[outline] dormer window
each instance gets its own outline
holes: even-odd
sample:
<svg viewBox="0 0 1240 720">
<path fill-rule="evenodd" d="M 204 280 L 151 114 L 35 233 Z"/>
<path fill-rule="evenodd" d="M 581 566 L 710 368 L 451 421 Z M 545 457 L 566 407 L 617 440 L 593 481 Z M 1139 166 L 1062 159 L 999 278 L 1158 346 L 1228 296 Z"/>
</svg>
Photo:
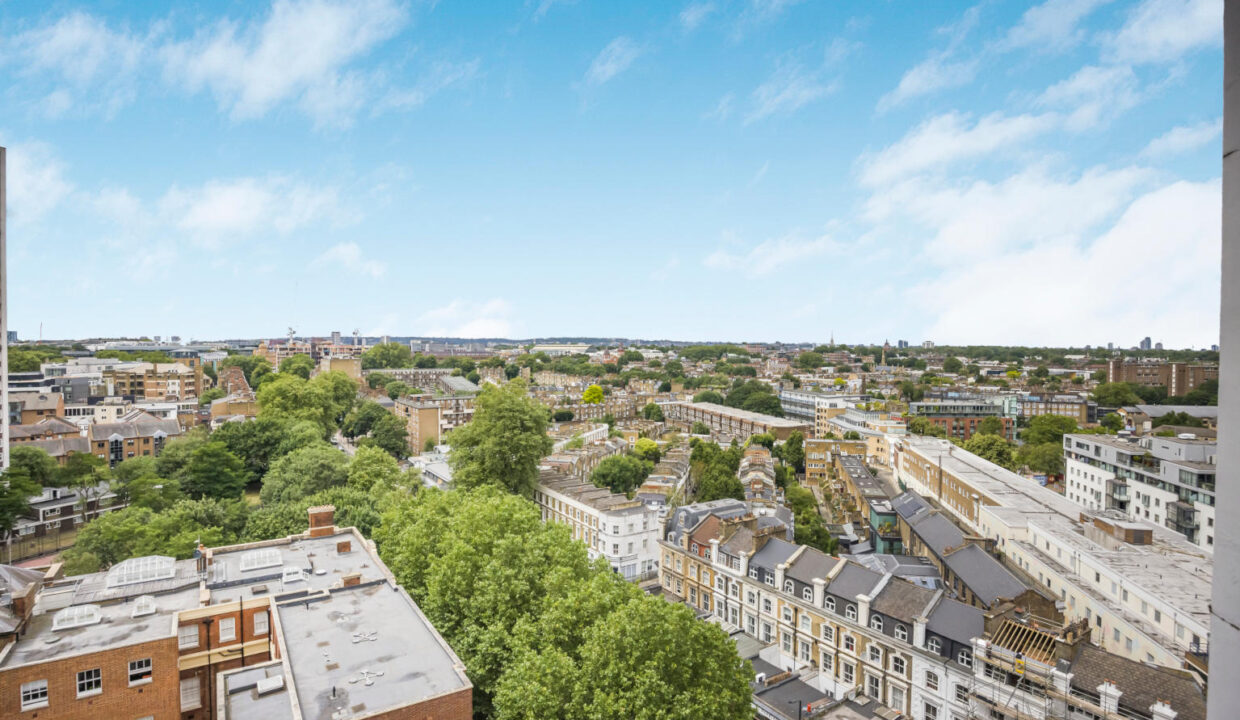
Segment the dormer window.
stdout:
<svg viewBox="0 0 1240 720">
<path fill-rule="evenodd" d="M 846 608 L 845 613 L 846 618 L 853 621 L 857 620 L 857 611 L 856 606 L 852 605 L 848 605 Z"/>
<path fill-rule="evenodd" d="M 884 624 L 881 616 L 877 614 L 871 616 L 870 624 L 871 629 L 878 631 L 882 633 Z"/>
<path fill-rule="evenodd" d="M 784 584 L 784 592 L 791 594 L 793 594 L 795 590 L 794 589 L 794 583 L 790 580 L 786 580 Z"/>
</svg>

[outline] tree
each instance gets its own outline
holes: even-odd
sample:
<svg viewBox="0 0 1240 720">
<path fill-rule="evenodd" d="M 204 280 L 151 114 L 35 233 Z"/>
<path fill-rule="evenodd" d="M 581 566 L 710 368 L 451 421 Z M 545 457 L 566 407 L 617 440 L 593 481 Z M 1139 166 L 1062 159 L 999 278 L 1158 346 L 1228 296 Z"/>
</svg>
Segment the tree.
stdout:
<svg viewBox="0 0 1240 720">
<path fill-rule="evenodd" d="M 653 464 L 659 461 L 661 454 L 658 444 L 655 440 L 648 438 L 639 438 L 636 442 L 634 446 L 633 454 L 640 459 L 649 461 Z"/>
<path fill-rule="evenodd" d="M 11 466 L 0 478 L 0 535 L 7 543 L 18 520 L 29 511 L 29 498 L 40 494 L 40 484 L 33 479 L 26 467 Z"/>
<path fill-rule="evenodd" d="M 276 460 L 262 482 L 260 497 L 264 505 L 298 500 L 320 491 L 347 484 L 348 461 L 345 455 L 326 443 L 320 443 L 296 450 Z"/>
<path fill-rule="evenodd" d="M 568 422 L 573 420 L 574 415 L 573 410 L 561 409 L 559 410 L 555 410 L 553 414 L 553 420 L 556 422 Z"/>
<path fill-rule="evenodd" d="M 309 355 L 301 354 L 296 354 L 288 357 L 281 361 L 279 368 L 280 373 L 288 373 L 296 375 L 308 381 L 314 368 L 314 362 Z"/>
<path fill-rule="evenodd" d="M 377 402 L 370 400 L 365 400 L 355 407 L 346 417 L 341 426 L 341 431 L 344 436 L 351 439 L 367 435 L 371 432 L 376 422 L 385 415 L 393 414 Z"/>
<path fill-rule="evenodd" d="M 805 459 L 804 446 L 804 435 L 799 431 L 793 431 L 789 436 L 782 446 L 782 457 L 784 462 L 791 467 L 796 472 L 804 472 L 804 463 Z"/>
<path fill-rule="evenodd" d="M 400 466 L 391 455 L 377 447 L 360 447 L 348 465 L 347 476 L 347 486 L 367 493 L 374 489 L 392 489 L 398 483 L 401 473 Z"/>
<path fill-rule="evenodd" d="M 1004 431 L 1002 420 L 999 417 L 985 417 L 978 425 L 976 432 L 978 434 L 986 434 L 1002 436 Z"/>
<path fill-rule="evenodd" d="M 228 450 L 224 442 L 212 441 L 204 444 L 194 450 L 184 471 L 184 480 L 180 483 L 184 492 L 195 499 L 206 497 L 221 499 L 237 498 L 241 495 L 248 480 L 249 475 L 242 460 Z"/>
<path fill-rule="evenodd" d="M 88 506 L 110 490 L 110 470 L 106 461 L 90 453 L 71 453 L 58 472 L 58 483 L 76 491 L 80 495 L 79 507 L 85 511 Z"/>
<path fill-rule="evenodd" d="M 173 478 L 179 481 L 183 480 L 194 451 L 208 442 L 208 436 L 204 428 L 199 427 L 167 443 L 155 461 L 155 471 L 158 476 L 165 478 Z"/>
<path fill-rule="evenodd" d="M 962 362 L 957 357 L 947 357 L 943 363 L 942 368 L 945 373 L 956 374 L 961 372 L 964 366 Z"/>
<path fill-rule="evenodd" d="M 664 414 L 661 408 L 658 404 L 652 402 L 647 404 L 642 410 L 641 414 L 644 419 L 654 421 L 664 421 Z"/>
<path fill-rule="evenodd" d="M 408 430 L 405 422 L 398 417 L 390 413 L 386 413 L 383 417 L 379 418 L 373 426 L 369 437 L 363 442 L 371 444 L 398 459 L 406 456 L 409 452 Z"/>
<path fill-rule="evenodd" d="M 215 400 L 225 397 L 225 391 L 221 388 L 216 387 L 208 389 L 199 395 L 198 400 L 199 406 L 208 406 Z"/>
<path fill-rule="evenodd" d="M 1043 473 L 1049 476 L 1063 475 L 1064 469 L 1063 449 L 1060 444 L 1048 442 L 1039 444 L 1028 444 L 1021 446 L 1016 455 L 1017 463 L 1036 473 Z"/>
<path fill-rule="evenodd" d="M 1108 407 L 1121 407 L 1140 403 L 1141 399 L 1129 384 L 1120 382 L 1104 383 L 1095 386 L 1092 395 L 1093 399 L 1101 406 Z"/>
<path fill-rule="evenodd" d="M 695 435 L 709 435 L 711 431 L 708 425 L 700 421 L 695 421 L 692 426 L 690 432 Z"/>
<path fill-rule="evenodd" d="M 394 380 L 386 384 L 385 391 L 388 397 L 393 401 L 410 393 L 412 388 L 407 384 L 402 381 Z"/>
<path fill-rule="evenodd" d="M 806 370 L 814 370 L 822 367 L 825 363 L 825 359 L 823 355 L 817 352 L 811 351 L 799 353 L 795 361 L 795 365 L 799 368 Z"/>
<path fill-rule="evenodd" d="M 1000 436 L 987 434 L 975 434 L 963 444 L 965 450 L 1009 470 L 1015 469 L 1015 462 L 1011 444 Z"/>
<path fill-rule="evenodd" d="M 18 474 L 24 472 L 26 477 L 40 486 L 45 487 L 54 484 L 58 467 L 56 460 L 51 458 L 43 449 L 26 444 L 12 444 L 10 452 L 10 470 Z"/>
<path fill-rule="evenodd" d="M 1035 377 L 1041 378 L 1045 379 L 1045 378 L 1049 377 L 1049 369 L 1044 365 L 1039 365 L 1033 370 L 1031 374 Z"/>
<path fill-rule="evenodd" d="M 1114 412 L 1109 412 L 1100 421 L 1101 426 L 1113 432 L 1118 432 L 1124 428 L 1124 421 L 1121 416 Z"/>
<path fill-rule="evenodd" d="M 266 474 L 271 464 L 280 457 L 299 448 L 322 442 L 322 432 L 317 423 L 266 417 L 260 417 L 243 423 L 225 423 L 211 433 L 211 440 L 223 442 L 233 454 L 241 458 L 252 478 L 260 478 Z M 167 456 L 167 447 L 161 457 Z"/>
<path fill-rule="evenodd" d="M 163 512 L 181 500 L 185 498 L 178 481 L 174 479 L 166 479 L 150 474 L 135 477 L 125 481 L 118 482 L 117 492 L 130 506 L 147 508 L 155 512 Z"/>
<path fill-rule="evenodd" d="M 1027 444 L 1053 443 L 1062 447 L 1062 439 L 1065 434 L 1077 432 L 1079 428 L 1075 420 L 1067 416 L 1051 414 L 1034 416 L 1021 434 L 1021 440 Z"/>
<path fill-rule="evenodd" d="M 859 432 L 853 430 L 849 430 L 844 432 L 842 438 L 844 440 L 861 440 L 862 438 Z"/>
<path fill-rule="evenodd" d="M 414 366 L 414 359 L 409 346 L 398 343 L 377 344 L 362 354 L 362 365 L 364 369 L 383 368 L 406 368 Z M 433 358 L 430 367 L 434 367 Z"/>
<path fill-rule="evenodd" d="M 596 384 L 592 384 L 586 388 L 580 401 L 584 404 L 601 404 L 604 400 L 604 393 L 602 387 Z"/>
<path fill-rule="evenodd" d="M 542 458 L 551 451 L 552 441 L 546 434 L 549 412 L 540 404 L 526 395 L 524 382 L 514 380 L 502 387 L 489 384 L 476 396 L 474 420 L 452 431 L 447 439 L 453 450 L 450 457 L 454 485 L 463 489 L 491 485 L 531 498 L 538 479 L 538 466 Z"/>
<path fill-rule="evenodd" d="M 735 470 L 729 470 L 725 465 L 713 464 L 706 468 L 699 483 L 696 498 L 696 502 L 706 502 L 717 499 L 730 498 L 740 500 L 745 500 L 744 487 L 735 474 Z"/>
<path fill-rule="evenodd" d="M 760 433 L 749 436 L 747 443 L 749 445 L 760 445 L 766 447 L 768 450 L 773 448 L 776 441 L 774 436 L 769 433 Z"/>
<path fill-rule="evenodd" d="M 200 541 L 209 547 L 236 543 L 246 522 L 249 507 L 241 500 L 222 501 L 211 498 L 197 500 L 181 500 L 163 512 L 156 512 L 146 507 L 132 506 L 102 515 L 88 523 L 79 530 L 74 546 L 64 553 L 66 575 L 97 571 L 128 558 L 149 555 L 170 555 L 182 559 L 190 557 Z"/>
<path fill-rule="evenodd" d="M 613 455 L 604 459 L 596 466 L 591 475 L 591 482 L 597 487 L 605 487 L 616 493 L 627 494 L 633 491 L 646 479 L 654 464 L 629 455 Z"/>
<path fill-rule="evenodd" d="M 274 380 L 263 384 L 256 394 L 261 417 L 309 420 L 319 425 L 324 438 L 333 430 L 351 408 L 356 398 L 357 383 L 340 371 L 333 371 L 320 374 L 308 381 L 296 375 L 282 374 Z"/>
<path fill-rule="evenodd" d="M 240 367 L 248 383 L 253 387 L 257 387 L 262 378 L 271 373 L 272 367 L 269 361 L 265 357 L 250 355 L 246 356 L 234 355 L 223 359 L 220 363 L 220 368 L 235 367 Z"/>
<path fill-rule="evenodd" d="M 693 402 L 698 403 L 706 403 L 723 404 L 725 399 L 720 393 L 714 390 L 705 390 L 694 395 Z"/>
</svg>

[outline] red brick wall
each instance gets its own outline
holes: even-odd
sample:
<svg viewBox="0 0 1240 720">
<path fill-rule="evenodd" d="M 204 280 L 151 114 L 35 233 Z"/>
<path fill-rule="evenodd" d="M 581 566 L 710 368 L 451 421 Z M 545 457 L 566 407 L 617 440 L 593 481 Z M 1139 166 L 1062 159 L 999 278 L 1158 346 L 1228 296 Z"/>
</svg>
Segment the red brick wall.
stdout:
<svg viewBox="0 0 1240 720">
<path fill-rule="evenodd" d="M 179 673 L 177 667 L 177 650 L 175 637 L 27 666 L 16 667 L 0 672 L 0 718 L 19 718 L 23 720 L 100 720 L 107 718 L 135 718 L 149 715 L 159 720 L 173 720 L 179 716 Z M 47 680 L 49 695 L 47 708 L 21 712 L 20 685 L 33 680 Z M 78 700 L 76 690 L 77 672 L 100 667 L 102 674 L 102 693 Z M 149 657 L 152 661 L 152 682 L 130 687 L 128 683 L 128 662 Z"/>
<path fill-rule="evenodd" d="M 373 716 L 374 720 L 472 720 L 472 689 L 466 688 L 460 691 Z"/>
</svg>

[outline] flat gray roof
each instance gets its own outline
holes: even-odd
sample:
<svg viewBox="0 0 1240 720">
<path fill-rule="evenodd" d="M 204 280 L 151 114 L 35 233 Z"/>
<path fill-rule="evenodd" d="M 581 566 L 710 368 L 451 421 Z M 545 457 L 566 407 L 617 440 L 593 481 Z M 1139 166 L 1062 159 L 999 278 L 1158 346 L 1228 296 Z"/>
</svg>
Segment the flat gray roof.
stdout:
<svg viewBox="0 0 1240 720">
<path fill-rule="evenodd" d="M 461 663 L 405 592 L 385 581 L 338 589 L 324 594 L 279 605 L 277 611 L 283 632 L 284 647 L 302 717 L 308 720 L 331 720 L 372 714 L 404 706 L 471 686 Z"/>
<path fill-rule="evenodd" d="M 218 550 L 213 552 L 213 562 L 208 571 L 207 587 L 211 592 L 211 605 L 254 598 L 251 588 L 257 585 L 266 585 L 268 594 L 274 595 L 301 590 L 324 590 L 339 582 L 344 574 L 360 573 L 362 583 L 387 578 L 362 541 L 351 532 L 340 532 L 329 536 L 276 541 L 260 547 L 251 547 L 234 550 Z M 264 551 L 279 552 L 279 564 L 250 570 L 242 570 L 242 564 L 246 557 Z M 285 566 L 303 570 L 304 579 L 285 584 L 281 579 Z M 336 547 L 340 541 L 350 541 L 350 550 L 341 554 Z"/>
<path fill-rule="evenodd" d="M 224 695 L 223 716 L 231 720 L 295 720 L 287 682 L 282 665 L 278 660 L 261 665 L 239 669 L 221 674 Z M 257 687 L 258 683 L 271 678 L 283 678 L 284 682 L 279 687 L 260 694 Z"/>
</svg>

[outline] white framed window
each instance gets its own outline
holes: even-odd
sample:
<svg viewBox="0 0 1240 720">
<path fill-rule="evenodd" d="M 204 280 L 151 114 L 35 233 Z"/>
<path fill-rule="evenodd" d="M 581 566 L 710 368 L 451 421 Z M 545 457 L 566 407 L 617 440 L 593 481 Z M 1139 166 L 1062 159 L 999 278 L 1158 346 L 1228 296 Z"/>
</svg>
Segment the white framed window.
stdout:
<svg viewBox="0 0 1240 720">
<path fill-rule="evenodd" d="M 889 691 L 889 701 L 888 706 L 902 712 L 905 704 L 905 689 L 895 686 L 890 686 Z"/>
<path fill-rule="evenodd" d="M 930 637 L 927 642 L 927 649 L 934 653 L 938 654 L 941 649 L 941 645 L 940 640 L 936 637 Z"/>
<path fill-rule="evenodd" d="M 872 643 L 868 649 L 869 657 L 870 661 L 876 664 L 882 664 L 882 649 Z"/>
<path fill-rule="evenodd" d="M 823 652 L 821 655 L 821 667 L 824 672 L 829 673 L 832 671 L 833 663 L 833 656 Z"/>
<path fill-rule="evenodd" d="M 227 617 L 229 618 L 220 618 L 218 622 L 218 638 L 221 643 L 234 641 L 236 638 L 235 618 Z"/>
<path fill-rule="evenodd" d="M 855 651 L 855 638 L 851 635 L 846 634 L 843 638 L 843 645 L 845 650 L 851 652 Z"/>
<path fill-rule="evenodd" d="M 969 692 L 967 686 L 961 684 L 955 685 L 955 697 L 957 702 L 964 703 L 969 702 Z"/>
<path fill-rule="evenodd" d="M 835 613 L 836 607 L 835 599 L 829 596 L 824 599 L 824 608 Z"/>
<path fill-rule="evenodd" d="M 799 644 L 799 657 L 801 661 L 809 662 L 811 658 L 811 645 L 808 641 L 802 640 Z"/>
<path fill-rule="evenodd" d="M 855 676 L 855 667 L 852 663 L 842 662 L 841 665 L 841 673 L 843 682 L 850 684 L 854 682 Z"/>
<path fill-rule="evenodd" d="M 783 619 L 785 623 L 791 624 L 793 621 L 793 613 L 791 607 L 785 606 L 782 610 Z"/>
<path fill-rule="evenodd" d="M 793 651 L 793 639 L 791 634 L 787 633 L 781 633 L 781 645 L 784 652 L 790 655 Z"/>
<path fill-rule="evenodd" d="M 961 649 L 958 653 L 957 659 L 958 663 L 966 667 L 972 667 L 972 658 L 971 651 L 967 649 Z"/>
<path fill-rule="evenodd" d="M 201 706 L 201 698 L 199 676 L 194 676 L 181 679 L 180 684 L 180 702 L 182 711 L 194 710 Z"/>
<path fill-rule="evenodd" d="M 902 657 L 893 655 L 891 659 L 891 668 L 893 672 L 900 675 L 904 675 L 906 671 L 906 660 Z"/>
<path fill-rule="evenodd" d="M 824 641 L 829 642 L 834 642 L 834 631 L 833 627 L 824 622 L 821 627 L 821 634 Z"/>
<path fill-rule="evenodd" d="M 145 658 L 138 660 L 128 662 L 128 684 L 132 686 L 151 682 L 152 676 L 152 658 Z"/>
<path fill-rule="evenodd" d="M 95 668 L 77 672 L 76 678 L 77 698 L 100 694 L 102 690 L 102 677 L 100 668 Z"/>
<path fill-rule="evenodd" d="M 857 621 L 857 608 L 853 605 L 847 605 L 845 613 L 846 618 L 853 621 Z"/>
<path fill-rule="evenodd" d="M 768 598 L 763 598 L 762 603 L 762 611 L 768 614 L 772 613 L 773 609 L 771 600 Z"/>
<path fill-rule="evenodd" d="M 812 597 L 813 593 L 811 588 L 803 588 L 802 594 L 803 600 L 812 601 Z"/>
<path fill-rule="evenodd" d="M 903 624 L 898 624 L 895 626 L 894 633 L 896 638 L 901 641 L 908 641 L 908 634 L 907 629 Z"/>
<path fill-rule="evenodd" d="M 812 627 L 812 621 L 811 617 L 807 614 L 802 614 L 799 621 L 799 625 L 801 630 L 805 632 L 810 632 Z"/>
<path fill-rule="evenodd" d="M 939 686 L 939 678 L 937 674 L 931 671 L 926 671 L 925 676 L 925 684 L 927 689 L 933 691 L 937 691 Z"/>
<path fill-rule="evenodd" d="M 20 689 L 21 709 L 26 710 L 44 707 L 48 704 L 48 684 L 46 680 L 37 680 L 22 684 Z"/>
<path fill-rule="evenodd" d="M 939 712 L 939 707 L 928 702 L 924 702 L 923 715 L 924 720 L 938 720 Z"/>
<path fill-rule="evenodd" d="M 867 674 L 867 695 L 873 698 L 877 698 L 881 697 L 881 679 L 877 676 Z"/>
<path fill-rule="evenodd" d="M 749 577 L 753 579 L 758 579 L 758 572 L 756 568 L 750 568 L 748 572 Z"/>
<path fill-rule="evenodd" d="M 178 645 L 179 649 L 191 649 L 199 646 L 199 629 L 197 625 L 183 625 L 178 628 Z"/>
<path fill-rule="evenodd" d="M 870 627 L 875 630 L 881 632 L 884 624 L 881 616 L 877 614 L 873 614 L 871 618 L 870 623 Z"/>
<path fill-rule="evenodd" d="M 261 612 L 253 615 L 253 631 L 254 635 L 259 636 L 267 635 L 269 631 L 269 619 L 266 612 Z"/>
</svg>

